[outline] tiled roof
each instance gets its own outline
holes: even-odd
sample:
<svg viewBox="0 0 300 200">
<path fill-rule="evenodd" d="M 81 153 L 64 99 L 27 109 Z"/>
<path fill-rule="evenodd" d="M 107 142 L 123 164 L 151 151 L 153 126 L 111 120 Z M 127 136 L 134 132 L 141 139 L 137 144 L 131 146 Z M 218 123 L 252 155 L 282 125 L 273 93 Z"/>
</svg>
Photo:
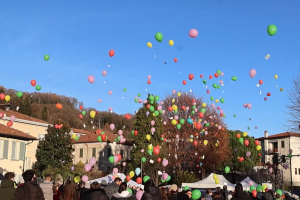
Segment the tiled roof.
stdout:
<svg viewBox="0 0 300 200">
<path fill-rule="evenodd" d="M 281 138 L 293 136 L 296 137 L 300 137 L 300 134 L 299 133 L 289 132 L 283 132 L 285 133 L 281 133 L 273 135 L 269 135 L 267 138 L 263 137 L 257 138 L 257 140 L 270 139 Z"/>
<path fill-rule="evenodd" d="M 86 130 L 78 129 L 74 129 L 73 127 L 73 133 L 82 133 L 87 135 L 81 135 L 77 141 L 73 140 L 73 143 L 91 143 L 98 142 L 97 137 L 100 135 L 95 132 L 91 132 Z M 115 135 L 109 131 L 104 131 L 108 138 L 107 141 L 109 142 L 113 142 L 116 137 L 117 139 L 117 135 Z"/>
<path fill-rule="evenodd" d="M 25 115 L 15 111 L 9 110 L 8 112 L 1 109 L 0 108 L 0 112 L 1 112 L 5 114 L 6 114 L 7 117 L 11 117 L 9 116 L 13 115 L 17 118 L 16 119 L 26 120 L 34 122 L 49 124 L 48 122 L 32 117 Z"/>
<path fill-rule="evenodd" d="M 37 140 L 37 138 L 27 134 L 23 132 L 6 126 L 2 124 L 0 124 L 0 137 L 14 138 L 18 139 L 29 140 Z"/>
</svg>

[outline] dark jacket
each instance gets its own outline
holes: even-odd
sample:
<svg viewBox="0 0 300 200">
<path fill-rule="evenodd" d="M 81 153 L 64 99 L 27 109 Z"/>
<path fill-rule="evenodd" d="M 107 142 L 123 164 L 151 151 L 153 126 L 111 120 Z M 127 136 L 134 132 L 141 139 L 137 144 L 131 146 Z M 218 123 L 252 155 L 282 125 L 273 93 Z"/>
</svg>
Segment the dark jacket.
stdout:
<svg viewBox="0 0 300 200">
<path fill-rule="evenodd" d="M 14 182 L 12 180 L 8 179 L 3 179 L 5 180 L 2 180 L 0 188 L 0 200 L 14 200 L 14 192 L 15 194 Z"/>
<path fill-rule="evenodd" d="M 110 199 L 112 198 L 113 194 L 117 193 L 119 188 L 119 185 L 114 182 L 110 184 L 104 188 L 105 191 L 109 198 Z"/>
<path fill-rule="evenodd" d="M 162 200 L 160 189 L 156 186 L 152 187 L 149 187 L 148 191 L 145 191 L 141 199 L 142 200 Z"/>
<path fill-rule="evenodd" d="M 271 193 L 269 192 L 265 192 L 262 197 L 262 200 L 273 200 L 274 199 Z"/>
<path fill-rule="evenodd" d="M 178 200 L 177 195 L 178 194 L 175 194 L 171 196 L 167 199 L 170 200 Z"/>
<path fill-rule="evenodd" d="M 186 192 L 181 192 L 177 194 L 177 199 L 180 200 L 189 200 L 189 196 L 186 194 L 184 193 Z"/>
<path fill-rule="evenodd" d="M 4 180 L 5 178 L 0 172 L 0 181 Z"/>
<path fill-rule="evenodd" d="M 133 198 L 132 194 L 131 194 L 126 190 L 121 193 L 115 193 L 113 196 L 111 200 L 133 200 Z"/>
<path fill-rule="evenodd" d="M 214 200 L 223 200 L 225 198 L 223 197 L 218 197 L 214 198 Z"/>
<path fill-rule="evenodd" d="M 15 194 L 15 200 L 45 200 L 43 192 L 39 185 L 36 184 L 38 183 L 31 181 L 27 181 L 29 182 L 26 182 L 21 186 L 16 189 Z"/>
<path fill-rule="evenodd" d="M 229 196 L 228 190 L 223 190 L 223 194 L 224 200 L 228 200 L 228 194 Z"/>
<path fill-rule="evenodd" d="M 250 200 L 250 198 L 246 192 L 242 191 L 236 191 L 236 192 L 232 198 L 231 200 Z"/>
<path fill-rule="evenodd" d="M 132 189 L 132 195 L 134 200 L 137 200 L 136 197 L 137 190 Z"/>
<path fill-rule="evenodd" d="M 106 193 L 104 189 L 97 189 L 91 190 L 92 189 L 88 190 L 87 190 L 81 193 L 81 200 L 109 200 L 109 198 Z"/>
</svg>

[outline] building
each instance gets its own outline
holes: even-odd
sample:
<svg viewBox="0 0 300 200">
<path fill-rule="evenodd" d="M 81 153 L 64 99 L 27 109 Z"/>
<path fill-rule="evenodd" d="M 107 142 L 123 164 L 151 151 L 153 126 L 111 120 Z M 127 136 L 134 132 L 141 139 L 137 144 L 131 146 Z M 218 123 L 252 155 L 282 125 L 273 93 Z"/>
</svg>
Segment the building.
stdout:
<svg viewBox="0 0 300 200">
<path fill-rule="evenodd" d="M 133 145 L 133 141 L 127 141 L 123 144 L 118 144 L 120 143 L 113 142 L 117 136 L 110 132 L 104 131 L 108 138 L 106 142 L 100 142 L 96 139 L 99 135 L 95 132 L 90 132 L 85 130 L 77 129 L 72 129 L 71 134 L 75 134 L 80 135 L 79 140 L 73 140 L 74 146 L 75 151 L 73 161 L 75 165 L 79 162 L 88 163 L 90 158 L 95 157 L 96 159 L 96 164 L 99 170 L 103 171 L 106 173 L 110 172 L 114 165 L 109 162 L 108 158 L 113 155 L 120 154 L 122 157 L 122 161 L 118 163 L 120 163 L 124 160 L 129 159 L 131 149 Z"/>
<path fill-rule="evenodd" d="M 282 155 L 285 155 L 287 164 L 289 162 L 288 168 L 284 169 L 280 164 L 278 168 L 283 171 L 283 179 L 284 185 L 290 186 L 292 181 L 292 186 L 300 186 L 300 133 L 286 132 L 277 134 L 269 136 L 267 131 L 265 131 L 264 136 L 265 137 L 257 138 L 260 142 L 263 150 L 262 163 L 273 163 L 273 156 L 278 153 L 279 158 L 279 162 L 281 162 Z M 288 157 L 290 148 L 293 152 L 292 155 L 295 155 L 291 159 L 291 165 Z"/>
</svg>

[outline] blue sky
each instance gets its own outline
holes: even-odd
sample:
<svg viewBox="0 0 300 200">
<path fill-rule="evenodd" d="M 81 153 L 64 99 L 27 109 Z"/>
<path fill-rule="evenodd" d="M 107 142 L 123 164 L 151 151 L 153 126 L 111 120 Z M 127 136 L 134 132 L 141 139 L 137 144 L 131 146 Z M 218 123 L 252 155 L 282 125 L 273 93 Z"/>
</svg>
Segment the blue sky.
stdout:
<svg viewBox="0 0 300 200">
<path fill-rule="evenodd" d="M 133 99 L 140 92 L 145 99 L 147 91 L 162 96 L 171 93 L 173 89 L 187 92 L 191 89 L 196 93 L 201 95 L 208 101 L 211 95 L 225 98 L 225 103 L 221 105 L 227 115 L 226 120 L 229 128 L 246 131 L 248 126 L 251 127 L 251 135 L 262 136 L 264 130 L 268 130 L 270 135 L 285 131 L 282 124 L 287 116 L 284 111 L 287 99 L 287 90 L 294 75 L 298 73 L 300 63 L 299 58 L 300 42 L 299 37 L 300 1 L 289 1 L 270 0 L 258 1 L 241 0 L 213 1 L 201 0 L 179 1 L 140 1 L 135 0 L 99 1 L 28 1 L 0 1 L 0 51 L 1 69 L 0 84 L 17 90 L 33 92 L 34 88 L 30 84 L 30 80 L 35 79 L 42 88 L 41 92 L 52 92 L 75 97 L 89 107 L 95 107 L 100 110 L 106 110 L 111 106 L 117 114 L 133 113 L 140 105 L 134 103 Z M 221 90 L 214 90 L 211 85 L 218 80 L 208 81 L 207 85 L 213 92 L 208 96 L 199 75 L 203 74 L 207 79 L 219 69 L 224 72 L 225 76 L 217 79 L 225 82 Z M 271 38 L 266 31 L 268 24 L 275 24 L 279 31 Z M 195 39 L 189 38 L 188 31 L 193 28 L 198 30 L 199 34 Z M 156 32 L 161 32 L 164 37 L 163 43 L 156 42 L 154 36 Z M 94 84 L 90 84 L 87 80 L 88 75 L 94 75 L 96 80 Z M 249 75 L 249 69 L 256 69 L 257 74 L 252 80 Z M 244 108 L 242 103 L 252 103 L 252 110 Z M 109 49 L 114 49 L 116 53 L 112 58 L 108 56 Z M 147 85 L 147 74 L 152 76 L 152 85 Z M 47 63 L 43 59 L 44 54 L 50 54 L 50 59 Z M 188 76 L 192 72 L 195 76 L 194 81 L 188 81 Z M 263 99 L 269 91 L 272 95 L 265 103 Z M 261 78 L 264 82 L 259 89 L 256 85 Z M 238 76 L 238 81 L 232 83 L 231 76 Z M 146 47 L 146 42 L 152 42 L 153 49 Z M 107 70 L 107 77 L 101 76 L 102 70 Z M 167 44 L 172 39 L 175 43 L 173 47 Z M 272 56 L 268 60 L 264 58 L 268 53 Z M 187 80 L 187 86 L 182 85 L 182 80 Z M 176 64 L 172 61 L 175 57 L 179 60 Z M 278 80 L 274 79 L 274 74 L 278 74 Z M 123 92 L 123 87 L 127 87 L 127 93 Z M 102 99 L 102 103 L 97 103 L 97 99 Z M 114 94 L 108 95 L 110 89 Z M 278 91 L 282 86 L 283 92 Z M 233 114 L 238 115 L 234 119 Z"/>
</svg>

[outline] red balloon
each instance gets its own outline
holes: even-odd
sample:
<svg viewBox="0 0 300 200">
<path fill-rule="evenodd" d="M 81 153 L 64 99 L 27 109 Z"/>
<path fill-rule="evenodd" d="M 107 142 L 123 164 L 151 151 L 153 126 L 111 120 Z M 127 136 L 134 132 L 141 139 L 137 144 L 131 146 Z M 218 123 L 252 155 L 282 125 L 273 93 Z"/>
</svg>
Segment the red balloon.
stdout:
<svg viewBox="0 0 300 200">
<path fill-rule="evenodd" d="M 161 158 L 157 158 L 157 162 L 161 163 L 159 162 L 161 162 Z"/>
<path fill-rule="evenodd" d="M 162 140 L 165 142 L 168 140 L 165 138 Z"/>
<path fill-rule="evenodd" d="M 169 111 L 173 111 L 172 107 L 171 106 L 169 107 L 168 108 Z"/>
<path fill-rule="evenodd" d="M 220 115 L 222 118 L 224 116 L 222 112 Z"/>
<path fill-rule="evenodd" d="M 114 56 L 115 52 L 114 50 L 110 50 L 109 52 L 109 56 L 112 57 Z"/>
<path fill-rule="evenodd" d="M 259 80 L 259 84 L 262 85 L 263 84 L 263 80 Z"/>
<path fill-rule="evenodd" d="M 153 151 L 157 156 L 160 152 L 160 147 L 159 146 L 155 146 L 153 149 Z"/>
<path fill-rule="evenodd" d="M 259 156 L 261 156 L 261 153 L 258 153 Z"/>
<path fill-rule="evenodd" d="M 5 99 L 5 94 L 3 93 L 0 94 L 0 99 L 3 100 Z"/>
<path fill-rule="evenodd" d="M 106 141 L 106 135 L 104 134 L 102 135 L 101 136 L 102 141 Z"/>
<path fill-rule="evenodd" d="M 183 85 L 186 85 L 186 80 L 183 80 Z"/>
<path fill-rule="evenodd" d="M 131 178 L 128 174 L 126 177 L 127 182 L 128 182 L 132 179 Z"/>
<path fill-rule="evenodd" d="M 82 104 L 81 106 L 80 104 L 79 109 L 82 110 L 83 108 Z"/>
<path fill-rule="evenodd" d="M 217 110 L 220 110 L 220 107 L 217 107 Z"/>
<path fill-rule="evenodd" d="M 147 83 L 150 84 L 151 84 L 151 80 L 148 80 Z"/>
<path fill-rule="evenodd" d="M 204 114 L 201 112 L 199 112 L 199 117 L 202 118 L 204 117 Z"/>
<path fill-rule="evenodd" d="M 198 131 L 201 127 L 201 123 L 197 123 L 196 125 L 196 129 L 198 129 Z"/>
<path fill-rule="evenodd" d="M 249 140 L 244 140 L 244 144 L 247 146 L 249 146 Z"/>
<path fill-rule="evenodd" d="M 137 134 L 138 136 L 138 131 L 136 129 L 134 132 L 135 137 Z"/>
<path fill-rule="evenodd" d="M 163 134 L 162 133 L 161 138 L 164 138 L 166 136 Z"/>
<path fill-rule="evenodd" d="M 267 96 L 271 96 L 271 93 L 267 93 Z"/>
<path fill-rule="evenodd" d="M 1 111 L 0 114 L 0 119 L 4 117 L 4 115 Z"/>
<path fill-rule="evenodd" d="M 241 134 L 236 134 L 237 139 L 238 138 L 241 138 Z"/>
<path fill-rule="evenodd" d="M 58 128 L 58 124 L 55 124 L 54 128 L 55 127 L 57 130 Z"/>
<path fill-rule="evenodd" d="M 181 107 L 184 111 L 186 108 L 185 106 L 181 106 Z"/>
<path fill-rule="evenodd" d="M 120 154 L 115 155 L 117 156 L 119 162 L 122 158 L 122 156 Z"/>
<path fill-rule="evenodd" d="M 218 73 L 216 73 L 214 74 L 215 78 L 218 78 Z"/>
<path fill-rule="evenodd" d="M 200 78 L 203 78 L 203 75 L 201 73 Z"/>
<path fill-rule="evenodd" d="M 260 145 L 260 141 L 259 140 L 255 140 L 255 145 Z"/>
<path fill-rule="evenodd" d="M 189 75 L 189 80 L 192 80 L 194 77 L 194 75 L 192 74 Z"/>
<path fill-rule="evenodd" d="M 36 81 L 35 80 L 31 80 L 31 84 L 32 86 L 36 86 Z"/>
<path fill-rule="evenodd" d="M 102 131 L 100 130 L 96 130 L 96 133 L 100 135 Z"/>
<path fill-rule="evenodd" d="M 211 75 L 210 74 L 209 79 L 212 79 L 214 77 Z"/>
<path fill-rule="evenodd" d="M 194 99 L 192 99 L 192 103 L 195 103 L 197 101 Z"/>
<path fill-rule="evenodd" d="M 178 61 L 177 58 L 174 58 L 174 62 L 177 62 Z"/>
<path fill-rule="evenodd" d="M 142 183 L 142 178 L 140 177 L 139 176 L 136 180 L 137 183 L 140 184 Z"/>
<path fill-rule="evenodd" d="M 82 119 L 83 117 L 83 115 L 81 114 L 79 114 L 79 118 Z"/>
<path fill-rule="evenodd" d="M 14 124 L 13 123 L 12 121 L 8 121 L 7 124 L 8 127 L 10 127 Z"/>
<path fill-rule="evenodd" d="M 242 158 L 241 156 L 239 159 L 240 162 L 243 162 L 244 160 L 243 156 Z"/>
<path fill-rule="evenodd" d="M 198 142 L 195 140 L 193 143 L 194 146 L 197 146 Z"/>
<path fill-rule="evenodd" d="M 253 197 L 257 197 L 257 191 L 256 190 L 252 190 Z"/>
<path fill-rule="evenodd" d="M 149 109 L 150 108 L 150 104 L 147 104 L 146 108 Z"/>
</svg>

